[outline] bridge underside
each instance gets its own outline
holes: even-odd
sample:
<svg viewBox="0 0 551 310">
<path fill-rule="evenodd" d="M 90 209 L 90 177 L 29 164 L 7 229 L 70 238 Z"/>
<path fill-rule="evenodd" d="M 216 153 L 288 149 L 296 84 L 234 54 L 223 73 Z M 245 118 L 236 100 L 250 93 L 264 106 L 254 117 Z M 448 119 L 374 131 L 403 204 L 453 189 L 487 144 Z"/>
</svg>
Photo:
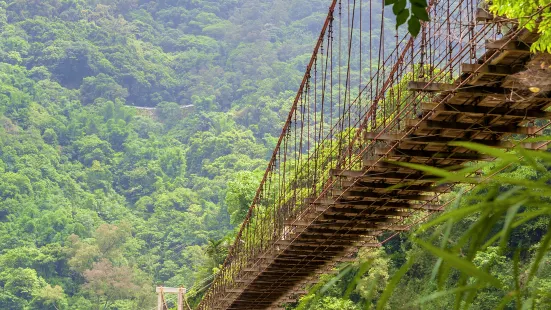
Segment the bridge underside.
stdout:
<svg viewBox="0 0 551 310">
<path fill-rule="evenodd" d="M 524 30 L 513 42 L 487 42 L 487 52 L 478 61 L 479 65 L 466 64 L 462 66 L 462 76 L 453 84 L 410 82 L 408 86 L 411 91 L 436 93 L 434 103 L 420 103 L 418 118 L 407 120 L 401 133 L 365 133 L 365 139 L 378 141 L 378 146 L 364 158 L 362 170 L 332 170 L 334 185 L 330 194 L 324 198 L 313 198 L 307 201 L 310 207 L 298 217 L 285 223 L 287 233 L 284 240 L 277 241 L 272 251 L 264 253 L 241 270 L 235 281 L 240 284 L 240 289 L 226 289 L 224 298 L 219 300 L 216 309 L 275 309 L 283 303 L 296 301 L 306 284 L 318 282 L 319 274 L 328 272 L 339 261 L 350 260 L 358 247 L 380 246 L 376 238 L 386 231 L 402 231 L 408 229 L 402 222 L 417 210 L 439 211 L 438 195 L 450 190 L 451 185 L 434 186 L 433 176 L 387 163 L 382 160 L 428 164 L 435 167 L 447 168 L 475 161 L 492 159 L 462 148 L 448 145 L 453 141 L 471 141 L 487 145 L 507 148 L 513 145 L 505 140 L 511 136 L 540 134 L 537 119 L 551 119 L 551 113 L 545 111 L 551 104 L 548 86 L 540 84 L 533 86 L 535 75 L 545 75 L 549 66 L 548 54 L 534 55 L 529 52 L 529 45 L 538 37 Z M 405 183 L 410 184 L 389 192 L 388 187 Z M 539 144 L 524 144 L 529 148 L 539 148 Z"/>
</svg>

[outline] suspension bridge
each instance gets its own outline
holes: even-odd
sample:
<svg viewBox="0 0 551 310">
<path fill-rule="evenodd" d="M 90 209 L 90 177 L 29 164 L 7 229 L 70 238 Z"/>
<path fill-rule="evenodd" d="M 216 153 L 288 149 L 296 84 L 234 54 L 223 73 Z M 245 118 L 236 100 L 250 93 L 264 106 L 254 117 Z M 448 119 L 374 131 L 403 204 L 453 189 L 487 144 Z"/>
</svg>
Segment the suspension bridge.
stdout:
<svg viewBox="0 0 551 310">
<path fill-rule="evenodd" d="M 470 162 L 493 159 L 452 143 L 459 141 L 469 141 L 502 148 L 513 147 L 512 141 L 541 134 L 550 120 L 551 54 L 530 52 L 530 45 L 537 40 L 539 34 L 527 30 L 515 21 L 491 15 L 478 0 L 448 0 L 432 1 L 427 8 L 431 21 L 423 23 L 419 34 L 415 37 L 394 28 L 392 9 L 374 1 L 333 0 L 278 142 L 252 204 L 222 267 L 197 309 L 281 309 L 282 304 L 296 301 L 308 284 L 316 282 L 320 274 L 332 269 L 339 262 L 351 260 L 359 247 L 380 247 L 387 235 L 405 231 L 424 217 L 443 208 L 441 196 L 450 191 L 452 184 L 436 185 L 435 176 L 389 163 L 395 161 L 424 164 L 440 168 L 452 169 Z M 543 144 L 523 143 L 526 148 L 539 149 Z"/>
</svg>

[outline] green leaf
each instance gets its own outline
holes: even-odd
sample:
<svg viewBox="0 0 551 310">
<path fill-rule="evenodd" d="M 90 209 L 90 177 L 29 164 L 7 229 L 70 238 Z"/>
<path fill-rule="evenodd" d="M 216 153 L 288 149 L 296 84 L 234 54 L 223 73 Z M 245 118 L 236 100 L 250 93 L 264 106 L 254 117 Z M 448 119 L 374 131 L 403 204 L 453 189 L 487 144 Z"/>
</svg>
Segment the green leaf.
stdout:
<svg viewBox="0 0 551 310">
<path fill-rule="evenodd" d="M 488 146 L 481 144 L 471 142 L 459 141 L 454 142 L 450 142 L 449 145 L 452 146 L 457 146 L 462 147 L 476 151 L 480 153 L 489 155 L 498 158 L 508 161 L 515 161 L 519 158 L 513 154 L 498 148 Z"/>
<path fill-rule="evenodd" d="M 344 298 L 348 299 L 351 294 L 356 287 L 361 278 L 368 270 L 371 266 L 373 260 L 368 260 L 362 263 L 361 262 L 359 269 L 355 275 L 353 279 L 348 286 L 344 294 Z"/>
<path fill-rule="evenodd" d="M 424 241 L 417 239 L 412 240 L 436 256 L 441 257 L 446 263 L 470 276 L 474 277 L 480 280 L 491 284 L 496 287 L 502 287 L 502 283 L 497 279 L 491 275 L 478 268 L 473 264 L 469 261 L 460 258 L 455 254 L 436 247 Z"/>
<path fill-rule="evenodd" d="M 411 8 L 412 14 L 420 20 L 426 21 L 430 21 L 430 19 L 427 10 L 426 12 L 426 7 L 422 7 L 415 4 L 412 4 Z"/>
<path fill-rule="evenodd" d="M 352 269 L 352 265 L 349 265 L 347 266 L 339 272 L 339 274 L 334 277 L 329 281 L 320 289 L 320 293 L 323 294 L 328 290 L 337 282 L 342 278 L 348 274 Z"/>
<path fill-rule="evenodd" d="M 398 16 L 401 12 L 405 9 L 407 2 L 406 0 L 396 0 L 398 1 L 394 3 L 393 8 L 393 13 Z"/>
<path fill-rule="evenodd" d="M 524 212 L 519 215 L 523 218 L 511 224 L 511 229 L 513 229 L 535 218 L 551 213 L 551 211 L 550 210 L 542 209 L 544 210 L 540 210 L 531 212 Z M 501 231 L 490 238 L 481 248 L 484 249 L 490 246 L 500 238 L 505 233 L 502 229 Z"/>
<path fill-rule="evenodd" d="M 528 282 L 535 276 L 540 264 L 546 253 L 548 253 L 550 245 L 551 245 L 551 220 L 549 221 L 547 233 L 542 241 L 539 245 L 539 248 L 529 273 L 527 281 Z"/>
<path fill-rule="evenodd" d="M 497 309 L 506 309 L 506 308 L 509 303 L 513 298 L 517 298 L 519 294 L 518 291 L 514 291 L 504 296 L 500 303 L 494 308 Z M 517 309 L 522 309 L 519 307 L 521 306 L 517 304 Z"/>
<path fill-rule="evenodd" d="M 392 162 L 393 164 L 425 172 L 428 174 L 440 177 L 447 178 L 451 178 L 455 175 L 453 173 L 441 168 L 434 167 L 422 164 L 411 163 L 405 162 Z"/>
<path fill-rule="evenodd" d="M 411 0 L 409 1 L 413 4 L 411 5 L 416 5 L 420 7 L 426 8 L 428 5 L 427 1 L 425 0 Z"/>
<path fill-rule="evenodd" d="M 440 269 L 441 266 L 443 261 L 442 258 L 438 258 L 436 263 L 435 264 L 431 273 L 431 278 L 430 276 L 431 281 L 434 281 L 439 273 Z"/>
<path fill-rule="evenodd" d="M 502 230 L 503 232 L 501 240 L 501 248 L 505 248 L 507 244 L 508 238 L 509 235 L 512 229 L 511 225 L 513 220 L 516 216 L 520 208 L 524 203 L 526 201 L 522 201 L 510 207 L 506 214 L 505 221 L 504 225 Z"/>
<path fill-rule="evenodd" d="M 549 162 L 547 163 L 550 164 L 551 164 L 551 153 L 541 150 L 535 150 L 523 149 L 524 153 L 531 157 L 541 159 Z"/>
<path fill-rule="evenodd" d="M 393 4 L 398 0 L 385 0 L 384 5 L 385 3 L 385 6 Z"/>
<path fill-rule="evenodd" d="M 477 290 L 483 288 L 481 285 L 471 285 L 469 286 L 464 286 L 455 288 L 448 290 L 442 291 L 438 291 L 432 294 L 423 297 L 418 299 L 411 303 L 409 304 L 412 305 L 417 305 L 425 303 L 436 299 L 461 292 L 463 292 L 473 290 Z"/>
<path fill-rule="evenodd" d="M 406 22 L 409 16 L 409 10 L 402 10 L 402 11 L 398 16 L 397 14 L 396 23 L 396 28 L 398 28 L 398 27 Z"/>
<path fill-rule="evenodd" d="M 408 22 L 408 30 L 411 35 L 415 37 L 416 36 L 419 34 L 421 26 L 419 20 L 413 16 L 412 15 Z"/>
<path fill-rule="evenodd" d="M 385 288 L 377 303 L 376 310 L 381 310 L 386 308 L 386 305 L 394 290 L 397 286 L 402 277 L 403 277 L 413 264 L 417 258 L 414 254 L 413 256 L 409 258 L 407 262 L 397 271 L 395 273 Z"/>
<path fill-rule="evenodd" d="M 517 293 L 520 292 L 520 273 L 519 268 L 520 254 L 521 252 L 520 247 L 515 252 L 515 254 L 513 258 L 513 272 L 514 276 L 513 276 L 515 284 L 515 297 L 517 305 L 517 307 L 521 307 L 521 300 L 520 295 Z M 504 307 L 505 309 L 505 303 L 504 305 L 503 309 Z"/>
<path fill-rule="evenodd" d="M 492 180 L 493 182 L 498 183 L 510 185 L 526 186 L 527 188 L 545 190 L 543 191 L 547 192 L 551 189 L 549 185 L 544 182 L 539 182 L 528 180 L 524 180 L 495 176 Z"/>
<path fill-rule="evenodd" d="M 538 142 L 546 142 L 551 140 L 551 136 L 547 135 L 548 136 L 540 136 L 536 137 L 528 138 L 524 140 L 521 141 L 527 143 Z"/>
<path fill-rule="evenodd" d="M 529 153 L 527 149 L 521 148 L 515 148 L 515 149 L 519 154 L 523 156 L 523 160 L 536 170 L 545 173 L 547 172 L 547 169 L 542 165 L 537 162 L 533 153 Z"/>
<path fill-rule="evenodd" d="M 469 215 L 480 211 L 485 208 L 486 204 L 477 204 L 471 206 L 462 208 L 445 213 L 426 223 L 420 226 L 419 230 L 422 231 L 439 224 L 445 222 L 449 219 L 453 219 L 456 220 L 461 219 Z"/>
</svg>

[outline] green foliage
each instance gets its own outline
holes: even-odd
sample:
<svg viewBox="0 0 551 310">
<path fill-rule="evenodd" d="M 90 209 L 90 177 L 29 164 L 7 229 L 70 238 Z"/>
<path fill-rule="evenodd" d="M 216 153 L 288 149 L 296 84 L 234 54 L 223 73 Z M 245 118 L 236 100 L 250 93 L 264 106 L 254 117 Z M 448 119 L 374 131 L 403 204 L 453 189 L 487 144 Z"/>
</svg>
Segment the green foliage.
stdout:
<svg viewBox="0 0 551 310">
<path fill-rule="evenodd" d="M 319 20 L 326 12 L 326 1 L 296 1 L 290 11 L 286 1 L 218 1 L 54 0 L 34 1 L 0 0 L 0 309 L 149 309 L 151 288 L 156 284 L 191 287 L 195 283 L 195 302 L 202 294 L 225 257 L 233 233 L 246 212 L 277 138 L 297 86 L 301 79 L 304 62 L 319 31 Z M 345 298 L 371 305 L 381 299 L 392 274 L 408 257 L 381 252 L 364 254 L 369 264 L 358 263 L 349 268 L 347 275 L 325 288 L 327 295 L 312 304 L 321 309 L 355 309 L 359 307 Z M 514 219 L 525 211 L 525 205 L 510 213 L 510 237 L 495 240 L 535 245 L 547 227 L 547 222 L 535 217 L 522 226 Z M 427 20 L 424 1 L 392 1 L 394 11 L 414 35 L 422 21 Z M 511 259 L 510 253 L 491 250 L 473 256 L 471 264 L 501 282 L 510 281 L 496 273 Z M 549 302 L 549 268 L 531 268 L 529 287 L 542 292 L 532 299 L 534 303 Z M 549 255 L 523 254 L 523 262 L 548 263 Z M 538 171 L 524 167 L 514 171 L 519 175 L 538 175 Z M 420 244 L 404 242 L 400 245 L 421 252 Z M 133 107 L 157 107 L 153 116 Z M 419 296 L 416 283 L 410 282 L 411 296 Z M 486 288 L 485 295 L 495 298 L 495 288 Z M 433 260 L 427 253 L 420 270 Z M 194 112 L 180 108 L 193 103 Z M 354 284 L 350 290 L 345 287 L 346 280 Z M 383 16 L 374 16 L 373 23 L 378 23 Z"/>
<path fill-rule="evenodd" d="M 38 308 L 45 309 L 63 309 L 67 308 L 67 300 L 62 287 L 58 285 L 52 287 L 48 284 L 37 292 L 33 301 L 34 306 Z"/>
<path fill-rule="evenodd" d="M 540 36 L 537 41 L 532 44 L 531 49 L 533 51 L 546 52 L 551 52 L 551 1 L 547 0 L 496 0 L 489 2 L 490 11 L 496 15 L 518 20 L 518 24 L 526 28 L 531 31 L 537 30 Z"/>
<path fill-rule="evenodd" d="M 385 0 L 384 3 L 386 5 L 392 5 L 392 10 L 396 18 L 396 29 L 407 21 L 408 25 L 408 29 L 409 33 L 413 36 L 417 36 L 420 31 L 421 27 L 421 22 L 430 20 L 427 10 L 428 4 L 426 0 Z"/>
<path fill-rule="evenodd" d="M 235 225 L 242 223 L 245 218 L 251 203 L 253 201 L 257 188 L 262 176 L 259 171 L 253 172 L 243 171 L 237 173 L 234 180 L 228 181 L 228 188 L 225 199 L 225 202 L 228 208 L 228 212 L 230 215 L 230 222 Z"/>
</svg>

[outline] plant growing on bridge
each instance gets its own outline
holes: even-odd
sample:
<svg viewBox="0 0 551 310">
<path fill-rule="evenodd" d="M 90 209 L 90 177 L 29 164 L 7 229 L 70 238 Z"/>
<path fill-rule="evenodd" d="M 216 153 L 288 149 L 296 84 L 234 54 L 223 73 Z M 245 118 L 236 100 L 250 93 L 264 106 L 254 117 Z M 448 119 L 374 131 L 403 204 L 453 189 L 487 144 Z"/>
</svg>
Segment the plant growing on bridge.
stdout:
<svg viewBox="0 0 551 310">
<path fill-rule="evenodd" d="M 490 2 L 489 8 L 492 13 L 499 16 L 504 16 L 514 20 L 518 20 L 518 25 L 524 25 L 524 27 L 531 31 L 536 31 L 540 34 L 539 38 L 531 47 L 532 51 L 546 52 L 551 52 L 551 0 L 494 0 Z"/>
</svg>

